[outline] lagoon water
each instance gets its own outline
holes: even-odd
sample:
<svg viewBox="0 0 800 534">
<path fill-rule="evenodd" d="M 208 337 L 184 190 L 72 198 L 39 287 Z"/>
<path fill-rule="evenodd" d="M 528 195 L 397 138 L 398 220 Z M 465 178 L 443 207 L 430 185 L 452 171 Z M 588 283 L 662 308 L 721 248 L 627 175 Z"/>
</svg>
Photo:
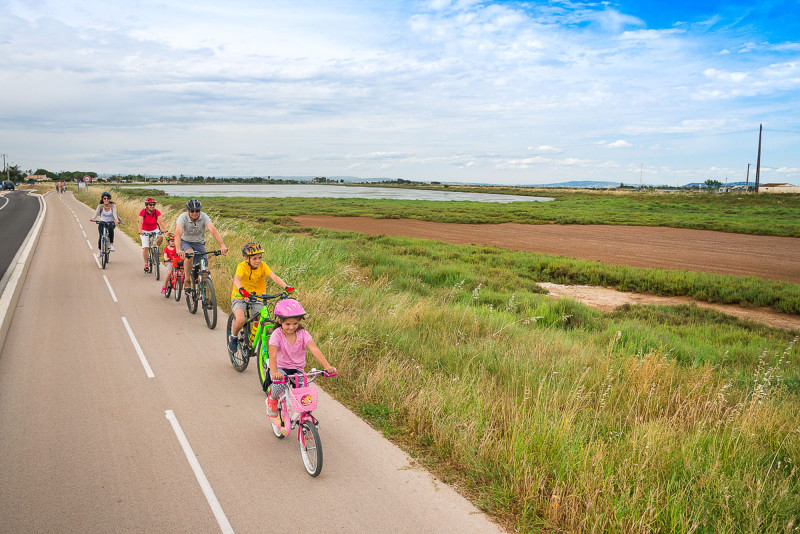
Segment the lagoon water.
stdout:
<svg viewBox="0 0 800 534">
<path fill-rule="evenodd" d="M 551 201 L 553 198 L 516 195 L 473 193 L 408 189 L 330 185 L 292 184 L 288 185 L 259 184 L 249 185 L 242 184 L 208 185 L 166 185 L 158 184 L 153 187 L 162 190 L 172 196 L 196 197 L 205 196 L 227 196 L 263 197 L 340 198 L 383 199 L 493 202 L 498 203 Z"/>
</svg>

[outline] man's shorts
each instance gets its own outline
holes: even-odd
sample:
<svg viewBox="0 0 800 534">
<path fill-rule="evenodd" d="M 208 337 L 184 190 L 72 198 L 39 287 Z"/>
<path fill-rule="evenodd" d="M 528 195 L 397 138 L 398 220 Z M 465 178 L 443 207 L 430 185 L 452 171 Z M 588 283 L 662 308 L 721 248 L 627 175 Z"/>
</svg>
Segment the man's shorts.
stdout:
<svg viewBox="0 0 800 534">
<path fill-rule="evenodd" d="M 200 263 L 206 252 L 205 243 L 197 243 L 193 242 L 181 241 L 181 248 L 184 252 L 191 248 L 194 253 L 193 262 L 192 260 L 193 265 Z"/>
</svg>

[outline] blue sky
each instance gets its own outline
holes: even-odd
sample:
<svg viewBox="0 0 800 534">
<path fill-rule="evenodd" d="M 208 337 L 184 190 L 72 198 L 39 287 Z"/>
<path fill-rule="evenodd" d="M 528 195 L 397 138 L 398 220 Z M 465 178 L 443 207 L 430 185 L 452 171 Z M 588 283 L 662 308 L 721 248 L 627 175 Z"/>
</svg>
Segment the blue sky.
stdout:
<svg viewBox="0 0 800 534">
<path fill-rule="evenodd" d="M 134 1 L 0 0 L 0 152 L 24 169 L 75 170 L 151 174 L 353 176 L 512 184 L 532 184 L 576 180 L 602 180 L 674 185 L 709 179 L 740 181 L 756 161 L 759 123 L 764 124 L 761 182 L 800 181 L 800 1 L 722 2 L 486 2 L 471 0 L 392 1 L 210 0 Z"/>
</svg>

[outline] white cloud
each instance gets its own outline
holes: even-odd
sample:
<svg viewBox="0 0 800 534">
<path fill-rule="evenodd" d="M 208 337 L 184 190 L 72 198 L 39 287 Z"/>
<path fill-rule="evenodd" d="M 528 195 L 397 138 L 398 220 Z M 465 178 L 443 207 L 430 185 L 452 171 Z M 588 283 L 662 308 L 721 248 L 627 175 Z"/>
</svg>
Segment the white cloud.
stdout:
<svg viewBox="0 0 800 534">
<path fill-rule="evenodd" d="M 631 144 L 625 141 L 620 139 L 607 145 L 610 148 L 623 148 L 632 146 Z"/>
</svg>

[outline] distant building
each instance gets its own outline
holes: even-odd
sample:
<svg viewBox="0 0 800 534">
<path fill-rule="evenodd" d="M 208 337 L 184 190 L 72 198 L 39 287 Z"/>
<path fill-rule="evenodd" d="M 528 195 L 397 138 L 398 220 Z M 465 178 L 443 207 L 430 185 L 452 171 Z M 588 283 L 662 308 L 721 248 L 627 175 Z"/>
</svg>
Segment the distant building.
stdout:
<svg viewBox="0 0 800 534">
<path fill-rule="evenodd" d="M 44 175 L 29 175 L 27 176 L 26 176 L 25 180 L 33 180 L 37 182 L 46 181 L 51 179 L 48 176 Z"/>
<path fill-rule="evenodd" d="M 792 184 L 788 183 L 768 183 L 764 184 L 759 184 L 759 192 L 770 193 L 800 193 L 800 186 L 796 186 Z"/>
</svg>

